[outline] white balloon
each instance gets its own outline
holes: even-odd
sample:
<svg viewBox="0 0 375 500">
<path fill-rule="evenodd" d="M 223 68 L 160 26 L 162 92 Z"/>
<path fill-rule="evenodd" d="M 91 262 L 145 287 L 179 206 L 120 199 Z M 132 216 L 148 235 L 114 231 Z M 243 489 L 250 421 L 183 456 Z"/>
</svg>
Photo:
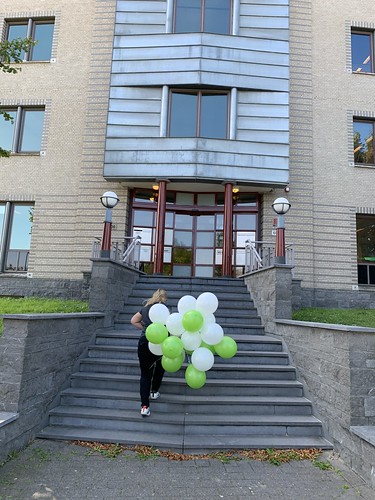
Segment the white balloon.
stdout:
<svg viewBox="0 0 375 500">
<path fill-rule="evenodd" d="M 192 354 L 191 361 L 193 365 L 197 370 L 204 371 L 211 369 L 214 363 L 214 356 L 212 352 L 208 348 L 204 347 L 198 347 Z"/>
<path fill-rule="evenodd" d="M 166 321 L 166 326 L 170 334 L 173 335 L 180 337 L 184 332 L 184 328 L 182 324 L 182 314 L 178 313 L 174 313 L 170 314 Z"/>
<path fill-rule="evenodd" d="M 204 330 L 207 330 L 208 326 L 212 324 L 210 323 L 216 323 L 216 319 L 214 315 L 212 313 L 204 314 L 203 312 L 203 325 L 201 329 L 201 333 L 203 333 Z"/>
<path fill-rule="evenodd" d="M 182 342 L 184 347 L 187 351 L 193 351 L 199 347 L 201 343 L 202 339 L 201 335 L 198 333 L 194 333 L 184 332 L 181 337 Z"/>
<path fill-rule="evenodd" d="M 161 344 L 156 344 L 149 342 L 148 345 L 149 349 L 153 354 L 158 355 L 162 355 L 162 348 Z"/>
<path fill-rule="evenodd" d="M 195 309 L 196 304 L 196 300 L 193 296 L 189 295 L 184 295 L 179 301 L 177 306 L 178 312 L 182 314 L 182 315 L 188 311 Z"/>
<path fill-rule="evenodd" d="M 220 325 L 216 323 L 213 323 L 208 325 L 208 327 L 201 332 L 202 339 L 206 344 L 211 345 L 215 345 L 220 342 L 224 335 L 223 329 Z"/>
<path fill-rule="evenodd" d="M 156 304 L 152 305 L 149 311 L 149 316 L 150 320 L 154 323 L 160 323 L 165 325 L 168 317 L 170 313 L 169 312 L 168 308 L 163 304 L 157 303 L 159 304 Z"/>
<path fill-rule="evenodd" d="M 218 306 L 218 300 L 215 294 L 214 294 L 210 292 L 205 292 L 198 296 L 196 300 L 196 309 L 203 312 L 208 313 L 214 313 L 216 310 Z"/>
</svg>

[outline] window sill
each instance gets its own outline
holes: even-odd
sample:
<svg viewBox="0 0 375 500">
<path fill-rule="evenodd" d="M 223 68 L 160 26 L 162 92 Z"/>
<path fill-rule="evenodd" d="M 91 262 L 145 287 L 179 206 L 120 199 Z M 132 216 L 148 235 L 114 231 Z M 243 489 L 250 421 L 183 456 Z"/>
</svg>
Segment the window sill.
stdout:
<svg viewBox="0 0 375 500">
<path fill-rule="evenodd" d="M 368 168 L 373 169 L 375 168 L 375 164 L 358 164 L 354 163 L 354 167 L 359 168 Z"/>
<path fill-rule="evenodd" d="M 371 72 L 358 72 L 352 71 L 352 74 L 355 75 L 360 75 L 375 76 L 375 73 Z"/>
<path fill-rule="evenodd" d="M 11 152 L 11 156 L 41 156 L 41 152 Z"/>
</svg>

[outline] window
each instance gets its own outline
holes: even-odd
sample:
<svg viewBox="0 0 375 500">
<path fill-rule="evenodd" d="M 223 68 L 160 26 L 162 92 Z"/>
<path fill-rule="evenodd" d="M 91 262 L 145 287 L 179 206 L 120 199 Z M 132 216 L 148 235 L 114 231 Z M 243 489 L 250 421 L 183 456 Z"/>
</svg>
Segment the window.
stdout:
<svg viewBox="0 0 375 500">
<path fill-rule="evenodd" d="M 0 119 L 0 147 L 8 151 L 26 153 L 32 153 L 39 152 L 41 148 L 41 144 L 44 118 L 44 108 L 25 108 L 19 107 L 16 109 L 5 109 L 6 113 L 12 118 L 9 120 Z"/>
<path fill-rule="evenodd" d="M 174 32 L 203 32 L 221 34 L 229 34 L 231 21 L 231 0 L 175 0 L 174 19 Z"/>
<path fill-rule="evenodd" d="M 354 162 L 357 164 L 366 164 L 373 165 L 375 164 L 374 153 L 374 146 L 373 148 L 374 140 L 374 131 L 375 121 L 370 120 L 354 119 L 353 124 L 353 134 Z"/>
<path fill-rule="evenodd" d="M 357 215 L 357 249 L 358 271 L 358 284 L 370 284 L 375 285 L 375 216 L 367 215 Z"/>
<path fill-rule="evenodd" d="M 219 93 L 200 91 L 171 91 L 170 108 L 169 137 L 194 137 L 217 138 L 227 138 L 228 106 L 228 93 Z"/>
<path fill-rule="evenodd" d="M 32 40 L 37 42 L 28 53 L 21 54 L 21 57 L 26 61 L 49 61 L 51 58 L 52 44 L 54 28 L 54 20 L 41 20 L 27 19 L 20 21 L 7 21 L 7 40 L 11 41 L 17 38 L 23 38 L 30 37 Z"/>
<path fill-rule="evenodd" d="M 373 59 L 374 49 L 373 45 L 374 37 L 374 33 L 371 31 L 352 31 L 351 38 L 352 66 L 352 71 L 358 73 L 374 73 L 374 57 Z"/>
<path fill-rule="evenodd" d="M 30 251 L 31 233 L 33 218 L 33 205 L 20 204 L 7 202 L 8 203 L 0 203 L 0 272 L 26 272 L 28 267 L 28 260 Z"/>
</svg>

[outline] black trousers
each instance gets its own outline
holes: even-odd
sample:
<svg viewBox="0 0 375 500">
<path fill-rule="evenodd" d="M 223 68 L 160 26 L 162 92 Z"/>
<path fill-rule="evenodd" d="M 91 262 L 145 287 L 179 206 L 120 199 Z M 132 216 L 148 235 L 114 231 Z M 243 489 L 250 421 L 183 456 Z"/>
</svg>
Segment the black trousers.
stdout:
<svg viewBox="0 0 375 500">
<path fill-rule="evenodd" d="M 148 347 L 148 340 L 143 334 L 138 341 L 138 355 L 141 372 L 140 387 L 141 405 L 149 407 L 149 401 L 150 391 L 157 392 L 160 387 L 164 373 L 164 370 L 161 364 L 161 357 L 151 353 Z"/>
</svg>

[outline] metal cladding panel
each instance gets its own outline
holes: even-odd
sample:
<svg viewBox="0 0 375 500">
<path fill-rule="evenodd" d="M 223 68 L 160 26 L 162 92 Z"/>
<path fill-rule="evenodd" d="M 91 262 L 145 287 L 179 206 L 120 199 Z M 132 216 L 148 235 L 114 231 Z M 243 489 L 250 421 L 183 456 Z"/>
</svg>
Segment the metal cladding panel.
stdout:
<svg viewBox="0 0 375 500">
<path fill-rule="evenodd" d="M 200 180 L 209 179 L 220 181 L 227 179 L 235 179 L 240 182 L 254 182 L 268 184 L 274 182 L 275 184 L 287 182 L 288 172 L 288 146 L 277 144 L 265 144 L 254 143 L 250 145 L 246 142 L 188 138 L 168 138 L 150 139 L 144 138 L 121 140 L 112 138 L 107 140 L 104 175 L 108 179 L 135 179 L 144 180 L 159 177 L 166 177 L 181 180 L 185 178 Z"/>
<path fill-rule="evenodd" d="M 180 181 L 221 182 L 226 179 L 235 179 L 239 182 L 273 186 L 285 185 L 288 181 L 289 137 L 289 0 L 239 0 L 236 36 L 205 33 L 170 33 L 171 11 L 166 0 L 118 0 L 114 41 L 104 174 L 105 178 L 115 180 L 153 180 L 162 176 Z M 168 116 L 168 88 L 186 88 L 228 89 L 232 95 L 230 115 L 230 140 L 166 137 Z"/>
</svg>

